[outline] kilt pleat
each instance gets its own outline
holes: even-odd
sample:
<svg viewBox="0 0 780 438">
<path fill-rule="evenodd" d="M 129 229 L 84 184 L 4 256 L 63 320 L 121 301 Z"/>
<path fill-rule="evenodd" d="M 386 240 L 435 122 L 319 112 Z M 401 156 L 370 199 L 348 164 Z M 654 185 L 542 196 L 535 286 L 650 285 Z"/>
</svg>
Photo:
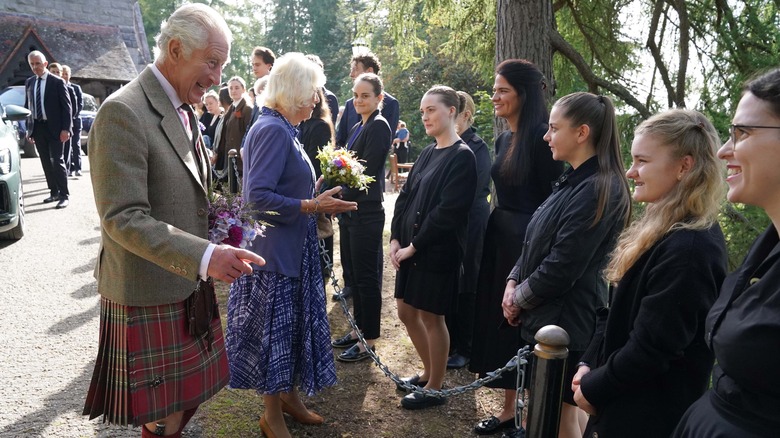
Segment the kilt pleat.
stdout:
<svg viewBox="0 0 780 438">
<path fill-rule="evenodd" d="M 326 310 L 324 287 L 321 272 L 316 235 L 316 223 L 313 217 L 310 221 L 304 245 L 300 278 L 288 277 L 276 272 L 256 271 L 251 275 L 241 277 L 232 284 L 228 304 L 228 317 L 226 341 L 231 373 L 230 385 L 234 388 L 253 389 L 262 394 L 271 394 L 290 391 L 296 386 L 309 396 L 337 382 L 335 366 L 330 340 L 330 331 Z"/>
<path fill-rule="evenodd" d="M 217 313 L 211 324 L 214 338 L 210 352 L 206 347 L 204 340 L 190 335 L 187 326 L 184 302 L 155 306 L 141 307 L 125 306 L 101 297 L 101 313 L 99 350 L 83 413 L 92 419 L 103 414 L 103 422 L 119 425 L 139 425 L 161 419 L 175 412 L 194 408 L 211 397 L 227 384 L 229 378 L 220 319 Z"/>
</svg>

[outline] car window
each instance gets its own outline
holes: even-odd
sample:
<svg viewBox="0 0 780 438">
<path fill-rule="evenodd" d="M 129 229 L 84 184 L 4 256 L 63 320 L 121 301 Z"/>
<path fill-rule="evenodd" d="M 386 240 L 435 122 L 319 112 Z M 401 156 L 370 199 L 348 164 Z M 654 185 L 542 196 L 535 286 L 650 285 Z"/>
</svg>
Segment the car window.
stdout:
<svg viewBox="0 0 780 438">
<path fill-rule="evenodd" d="M 11 104 L 21 106 L 23 107 L 25 102 L 25 92 L 23 86 L 14 86 L 4 89 L 0 94 L 0 103 L 5 106 Z"/>
<path fill-rule="evenodd" d="M 92 95 L 85 93 L 83 93 L 83 110 L 90 111 L 97 111 L 98 107 L 95 99 Z"/>
</svg>

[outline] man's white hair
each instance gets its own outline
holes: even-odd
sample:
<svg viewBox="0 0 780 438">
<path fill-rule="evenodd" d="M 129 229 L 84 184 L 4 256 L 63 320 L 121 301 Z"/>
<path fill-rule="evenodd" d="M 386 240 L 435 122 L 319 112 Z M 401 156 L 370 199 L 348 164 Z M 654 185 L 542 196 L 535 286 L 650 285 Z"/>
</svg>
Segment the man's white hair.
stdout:
<svg viewBox="0 0 780 438">
<path fill-rule="evenodd" d="M 29 60 L 33 57 L 40 57 L 42 61 L 42 62 L 46 62 L 47 60 L 44 54 L 41 52 L 37 50 L 34 50 L 29 53 L 27 58 L 29 63 Z"/>
<path fill-rule="evenodd" d="M 177 9 L 167 20 L 162 23 L 160 32 L 156 37 L 155 60 L 164 61 L 167 54 L 167 48 L 171 41 L 177 39 L 181 42 L 184 57 L 188 59 L 193 50 L 203 48 L 207 45 L 208 39 L 212 32 L 224 35 L 228 43 L 232 43 L 232 34 L 223 17 L 211 7 L 198 3 L 184 5 Z"/>
</svg>

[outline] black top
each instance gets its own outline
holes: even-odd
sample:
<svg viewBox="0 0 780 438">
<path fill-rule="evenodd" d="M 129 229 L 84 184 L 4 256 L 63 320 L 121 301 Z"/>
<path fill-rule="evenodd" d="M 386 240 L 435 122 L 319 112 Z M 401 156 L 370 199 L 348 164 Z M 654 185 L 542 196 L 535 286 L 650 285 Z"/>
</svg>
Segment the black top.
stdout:
<svg viewBox="0 0 780 438">
<path fill-rule="evenodd" d="M 373 208 L 380 208 L 383 197 L 385 166 L 386 161 L 392 142 L 393 133 L 386 119 L 376 110 L 368 119 L 364 126 L 362 121 L 354 125 L 350 131 L 347 148 L 351 151 L 355 151 L 358 159 L 364 160 L 363 164 L 365 168 L 364 174 L 374 177 L 375 181 L 369 184 L 368 192 L 346 187 L 341 193 L 344 200 L 355 201 L 359 203 L 374 202 L 374 207 L 366 205 L 357 207 L 364 211 Z M 360 129 L 359 133 L 355 136 L 356 129 Z"/>
<path fill-rule="evenodd" d="M 724 238 L 719 226 L 715 224 L 708 229 L 699 230 L 680 229 L 670 232 L 644 253 L 625 274 L 611 294 L 609 315 L 605 323 L 599 323 L 590 346 L 581 360 L 590 363 L 593 369 L 582 380 L 581 389 L 586 399 L 597 408 L 598 415 L 590 418 L 588 437 L 594 431 L 606 437 L 666 437 L 670 434 L 685 411 L 707 388 L 714 359 L 704 341 L 704 320 L 717 295 L 717 291 L 726 275 L 727 251 Z"/>
<path fill-rule="evenodd" d="M 780 416 L 777 411 L 780 406 L 780 386 L 775 379 L 780 368 L 780 246 L 777 229 L 772 225 L 756 240 L 741 267 L 727 277 L 719 295 L 706 320 L 707 342 L 714 353 L 717 362 L 713 376 L 713 388 L 727 406 L 732 407 L 735 414 L 755 422 L 775 431 L 780 427 Z"/>
<path fill-rule="evenodd" d="M 428 145 L 421 153 L 410 172 L 408 178 L 397 199 L 391 227 L 391 239 L 397 239 L 403 248 L 412 243 L 420 257 L 424 254 L 430 254 L 429 264 L 434 265 L 441 264 L 461 258 L 465 249 L 466 229 L 468 221 L 467 212 L 471 206 L 476 185 L 476 171 L 474 155 L 466 145 L 459 141 L 452 146 L 436 150 L 435 144 Z"/>
<path fill-rule="evenodd" d="M 512 134 L 509 130 L 501 133 L 496 140 L 496 158 L 491 169 L 491 173 L 497 198 L 497 206 L 503 209 L 532 214 L 537 208 L 550 194 L 552 190 L 551 183 L 563 173 L 563 162 L 553 160 L 551 151 L 547 142 L 542 139 L 546 130 L 546 124 L 538 128 L 534 136 L 537 140 L 530 145 L 532 152 L 533 168 L 531 174 L 522 185 L 513 184 L 506 181 L 500 174 L 500 168 L 510 144 Z M 524 143 L 519 147 L 528 147 Z"/>
<path fill-rule="evenodd" d="M 555 324 L 567 331 L 570 337 L 569 350 L 582 352 L 589 344 L 594 331 L 596 309 L 605 305 L 607 298 L 607 286 L 602 274 L 607 258 L 624 226 L 624 220 L 629 204 L 622 174 L 613 176 L 609 201 L 599 222 L 594 225 L 598 196 L 596 183 L 599 169 L 598 159 L 594 155 L 576 169 L 569 168 L 554 184 L 553 192 L 535 212 L 527 228 L 522 254 L 509 277 L 520 282 L 523 298 L 521 318 L 521 336 L 527 343 L 535 343 L 534 334 L 544 325 Z"/>
<path fill-rule="evenodd" d="M 323 119 L 311 118 L 301 123 L 298 127 L 299 131 L 298 137 L 302 144 L 314 168 L 317 179 L 322 173 L 319 160 L 317 160 L 316 156 L 321 148 L 328 144 L 332 139 L 330 126 Z"/>
<path fill-rule="evenodd" d="M 466 143 L 475 155 L 477 175 L 476 188 L 474 207 L 479 207 L 479 203 L 487 203 L 487 197 L 490 192 L 490 183 L 491 159 L 490 152 L 486 143 L 476 132 L 473 126 L 460 135 L 461 139 Z"/>
</svg>

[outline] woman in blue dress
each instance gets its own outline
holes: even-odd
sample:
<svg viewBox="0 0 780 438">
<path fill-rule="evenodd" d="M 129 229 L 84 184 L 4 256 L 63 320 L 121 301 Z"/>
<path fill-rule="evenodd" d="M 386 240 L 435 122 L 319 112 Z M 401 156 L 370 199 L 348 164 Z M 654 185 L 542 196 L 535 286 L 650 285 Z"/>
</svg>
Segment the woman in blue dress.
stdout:
<svg viewBox="0 0 780 438">
<path fill-rule="evenodd" d="M 300 53 L 289 53 L 278 60 L 270 76 L 262 115 L 250 130 L 244 150 L 244 168 L 243 195 L 264 220 L 273 225 L 266 233 L 268 237 L 256 239 L 250 246 L 253 251 L 272 254 L 263 267 L 254 266 L 253 275 L 245 275 L 236 280 L 230 290 L 226 344 L 231 375 L 230 385 L 234 388 L 253 389 L 263 396 L 265 411 L 260 420 L 260 426 L 265 436 L 290 437 L 282 413 L 287 413 L 301 423 L 320 424 L 324 419 L 305 407 L 298 395 L 298 388 L 310 395 L 337 381 L 330 341 L 330 333 L 326 312 L 324 288 L 317 249 L 316 213 L 338 213 L 357 209 L 356 203 L 333 198 L 342 188 L 335 187 L 315 197 L 314 169 L 296 135 L 295 125 L 310 117 L 325 79 L 320 69 Z"/>
</svg>

